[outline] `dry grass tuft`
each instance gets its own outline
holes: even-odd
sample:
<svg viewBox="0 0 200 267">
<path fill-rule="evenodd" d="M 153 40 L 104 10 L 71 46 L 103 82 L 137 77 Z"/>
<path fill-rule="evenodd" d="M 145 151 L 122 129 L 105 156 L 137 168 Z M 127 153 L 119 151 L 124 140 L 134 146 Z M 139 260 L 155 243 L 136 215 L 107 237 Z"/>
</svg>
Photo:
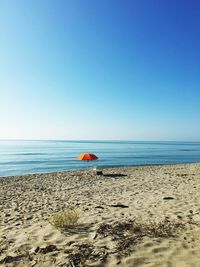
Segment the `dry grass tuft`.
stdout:
<svg viewBox="0 0 200 267">
<path fill-rule="evenodd" d="M 61 229 L 65 229 L 75 225 L 78 222 L 79 218 L 79 213 L 74 209 L 70 209 L 54 214 L 50 220 L 50 223 L 57 228 Z"/>
</svg>

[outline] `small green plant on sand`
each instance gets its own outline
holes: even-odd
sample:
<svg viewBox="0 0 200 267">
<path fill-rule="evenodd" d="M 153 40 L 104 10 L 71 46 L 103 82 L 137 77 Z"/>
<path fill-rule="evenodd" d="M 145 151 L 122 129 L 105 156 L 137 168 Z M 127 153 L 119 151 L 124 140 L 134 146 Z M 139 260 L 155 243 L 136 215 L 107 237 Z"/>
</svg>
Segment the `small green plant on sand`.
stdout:
<svg viewBox="0 0 200 267">
<path fill-rule="evenodd" d="M 71 227 L 69 226 L 74 226 L 78 221 L 79 217 L 79 213 L 74 209 L 69 209 L 62 212 L 59 212 L 53 215 L 51 219 L 50 218 L 50 223 L 57 228 L 61 229 L 65 229 Z"/>
</svg>

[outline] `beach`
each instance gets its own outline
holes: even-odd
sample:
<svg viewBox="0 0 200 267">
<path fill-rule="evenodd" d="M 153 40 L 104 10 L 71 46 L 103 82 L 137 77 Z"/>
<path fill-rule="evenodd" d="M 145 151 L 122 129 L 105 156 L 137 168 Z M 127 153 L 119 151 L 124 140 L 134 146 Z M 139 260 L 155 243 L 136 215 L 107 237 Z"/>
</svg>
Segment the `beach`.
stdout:
<svg viewBox="0 0 200 267">
<path fill-rule="evenodd" d="M 193 164 L 165 165 L 127 167 L 102 169 L 104 175 L 97 175 L 89 170 L 70 171 L 42 174 L 35 174 L 7 177 L 0 177 L 0 266 L 40 266 L 44 267 L 59 266 L 102 266 L 109 267 L 114 266 L 181 267 L 200 267 L 200 163 Z M 177 226 L 177 230 L 173 234 L 154 236 L 150 233 L 142 235 L 140 230 L 135 239 L 131 239 L 131 231 L 130 224 L 145 225 L 150 222 L 158 223 L 163 222 L 170 222 Z M 50 222 L 55 213 L 70 209 L 76 210 L 79 216 L 78 222 L 67 229 L 58 229 Z M 118 238 L 110 229 L 121 224 Z M 128 245 L 122 246 L 121 240 Z"/>
</svg>

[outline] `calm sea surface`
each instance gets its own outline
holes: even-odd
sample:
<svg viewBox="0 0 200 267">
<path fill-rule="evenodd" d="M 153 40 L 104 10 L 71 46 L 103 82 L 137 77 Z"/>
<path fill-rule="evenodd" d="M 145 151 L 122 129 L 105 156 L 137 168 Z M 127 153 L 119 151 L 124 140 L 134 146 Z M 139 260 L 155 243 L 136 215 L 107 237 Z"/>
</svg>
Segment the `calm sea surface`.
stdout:
<svg viewBox="0 0 200 267">
<path fill-rule="evenodd" d="M 84 169 L 94 165 L 101 167 L 122 166 L 154 164 L 188 163 L 196 162 L 200 162 L 200 142 L 153 142 L 119 141 L 0 141 L 0 176 L 7 176 L 32 173 L 52 172 L 59 171 L 69 170 Z M 91 163 L 76 160 L 76 158 L 80 153 L 88 152 L 95 153 L 99 158 L 99 160 Z"/>
</svg>

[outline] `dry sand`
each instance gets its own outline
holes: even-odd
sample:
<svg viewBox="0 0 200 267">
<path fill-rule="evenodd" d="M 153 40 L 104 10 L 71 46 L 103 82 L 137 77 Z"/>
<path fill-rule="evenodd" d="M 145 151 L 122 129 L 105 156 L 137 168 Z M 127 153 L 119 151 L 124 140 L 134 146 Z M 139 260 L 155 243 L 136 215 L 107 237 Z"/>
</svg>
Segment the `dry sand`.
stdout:
<svg viewBox="0 0 200 267">
<path fill-rule="evenodd" d="M 200 164 L 189 164 L 187 165 L 174 165 L 116 168 L 107 169 L 103 170 L 104 175 L 96 176 L 91 172 L 79 171 L 72 171 L 60 173 L 40 174 L 0 178 L 0 266 L 33 266 L 37 267 L 66 266 L 101 266 L 110 267 L 114 266 L 179 267 L 200 266 Z M 96 232 L 102 223 L 125 222 L 131 220 L 140 223 L 151 221 L 161 221 L 166 219 L 171 221 L 184 223 L 185 226 L 171 237 L 143 237 L 135 243 L 130 245 L 127 251 L 117 249 L 117 240 L 112 236 L 103 237 Z M 64 210 L 69 207 L 74 207 L 79 211 L 80 217 L 78 223 L 73 229 L 61 231 L 57 229 L 48 222 L 53 213 Z M 69 260 L 73 255 L 80 256 L 79 252 L 84 250 L 85 259 L 75 261 Z M 117 204 L 122 204 L 128 207 L 113 207 Z M 164 197 L 173 197 L 165 201 Z"/>
</svg>

